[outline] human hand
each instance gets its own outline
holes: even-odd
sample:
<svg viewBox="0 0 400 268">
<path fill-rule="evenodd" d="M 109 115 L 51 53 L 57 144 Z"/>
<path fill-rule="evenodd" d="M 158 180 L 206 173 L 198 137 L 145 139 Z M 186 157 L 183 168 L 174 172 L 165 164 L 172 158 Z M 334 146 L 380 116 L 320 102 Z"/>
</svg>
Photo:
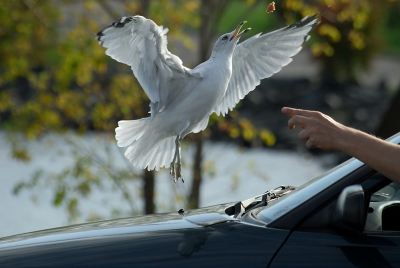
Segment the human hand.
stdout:
<svg viewBox="0 0 400 268">
<path fill-rule="evenodd" d="M 306 141 L 306 146 L 309 148 L 319 148 L 325 150 L 342 150 L 343 142 L 345 139 L 345 135 L 348 128 L 332 119 L 332 118 L 320 112 L 283 107 L 282 109 L 282 113 L 291 117 L 288 122 L 289 129 L 294 129 L 296 125 L 297 125 L 303 128 L 298 135 L 300 139 Z"/>
</svg>

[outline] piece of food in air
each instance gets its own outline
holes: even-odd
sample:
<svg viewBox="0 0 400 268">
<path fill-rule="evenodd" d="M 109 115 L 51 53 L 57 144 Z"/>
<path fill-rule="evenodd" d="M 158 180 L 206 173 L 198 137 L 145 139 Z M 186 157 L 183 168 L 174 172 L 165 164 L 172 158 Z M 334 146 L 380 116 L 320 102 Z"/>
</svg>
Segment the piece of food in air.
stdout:
<svg viewBox="0 0 400 268">
<path fill-rule="evenodd" d="M 274 11 L 275 9 L 275 2 L 271 2 L 268 6 L 266 10 L 266 13 L 270 13 Z"/>
</svg>

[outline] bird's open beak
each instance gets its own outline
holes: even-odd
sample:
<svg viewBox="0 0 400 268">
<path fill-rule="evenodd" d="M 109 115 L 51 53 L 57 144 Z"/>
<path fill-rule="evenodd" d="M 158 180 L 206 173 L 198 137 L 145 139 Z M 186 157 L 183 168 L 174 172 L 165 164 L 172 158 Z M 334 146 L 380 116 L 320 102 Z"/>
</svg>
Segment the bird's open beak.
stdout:
<svg viewBox="0 0 400 268">
<path fill-rule="evenodd" d="M 234 38 L 238 38 L 243 34 L 252 29 L 250 28 L 248 28 L 243 31 L 239 33 L 239 32 L 241 28 L 247 21 L 244 21 L 240 23 L 237 27 L 233 35 L 230 39 L 231 42 Z"/>
</svg>

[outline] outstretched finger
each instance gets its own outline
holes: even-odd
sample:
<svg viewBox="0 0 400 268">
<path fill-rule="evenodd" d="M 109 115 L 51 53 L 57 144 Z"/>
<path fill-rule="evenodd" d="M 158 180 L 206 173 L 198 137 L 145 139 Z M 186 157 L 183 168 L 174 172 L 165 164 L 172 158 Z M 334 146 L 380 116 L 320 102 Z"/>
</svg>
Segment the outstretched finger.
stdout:
<svg viewBox="0 0 400 268">
<path fill-rule="evenodd" d="M 288 107 L 283 107 L 281 110 L 283 114 L 290 116 L 300 115 L 303 116 L 309 117 L 318 112 L 314 111 L 306 110 L 292 108 Z"/>
</svg>

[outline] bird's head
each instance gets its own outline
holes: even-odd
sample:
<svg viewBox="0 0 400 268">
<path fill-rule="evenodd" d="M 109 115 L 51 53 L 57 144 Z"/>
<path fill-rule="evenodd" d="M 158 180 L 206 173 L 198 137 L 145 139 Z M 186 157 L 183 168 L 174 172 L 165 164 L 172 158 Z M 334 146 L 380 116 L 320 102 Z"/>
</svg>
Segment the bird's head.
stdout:
<svg viewBox="0 0 400 268">
<path fill-rule="evenodd" d="M 241 27 L 247 22 L 243 21 L 237 26 L 235 30 L 230 33 L 227 33 L 220 36 L 216 42 L 213 49 L 212 56 L 213 57 L 214 57 L 218 54 L 224 54 L 231 55 L 240 38 L 244 33 L 248 32 L 252 28 L 248 28 L 240 32 Z"/>
</svg>

